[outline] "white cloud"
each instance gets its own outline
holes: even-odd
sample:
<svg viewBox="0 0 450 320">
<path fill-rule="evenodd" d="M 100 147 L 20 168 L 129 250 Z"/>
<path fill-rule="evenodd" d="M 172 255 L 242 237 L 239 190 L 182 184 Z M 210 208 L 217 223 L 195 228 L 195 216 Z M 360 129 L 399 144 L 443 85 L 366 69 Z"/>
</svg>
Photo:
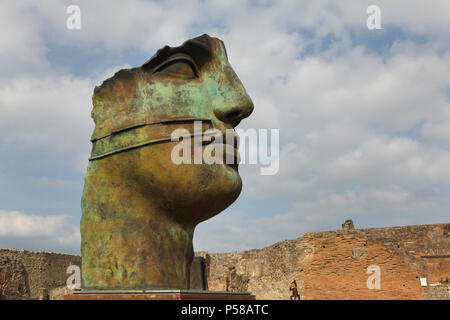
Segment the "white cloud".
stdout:
<svg viewBox="0 0 450 320">
<path fill-rule="evenodd" d="M 105 0 L 91 1 L 80 0 L 77 4 L 81 10 L 81 30 L 67 30 L 66 21 L 69 16 L 66 12 L 66 7 L 73 3 L 69 1 L 54 1 L 44 2 L 34 6 L 36 11 L 40 16 L 41 22 L 47 26 L 49 40 L 60 45 L 80 47 L 104 46 L 107 50 L 120 51 L 131 49 L 146 50 L 154 50 L 161 46 L 161 43 L 173 45 L 177 45 L 186 39 L 189 25 L 194 24 L 198 17 L 202 23 L 201 15 L 196 11 L 201 5 L 200 1 L 195 1 L 191 3 L 168 1 L 170 2 L 157 2 L 134 0 L 123 3 L 114 3 Z M 177 9 L 173 10 L 176 3 Z"/>
<path fill-rule="evenodd" d="M 448 149 L 435 143 L 445 141 L 445 120 L 450 118 L 450 105 L 444 89 L 449 85 L 448 74 L 450 66 L 448 53 L 440 57 L 428 46 L 405 46 L 405 51 L 399 49 L 385 61 L 374 55 L 366 55 L 358 48 L 348 49 L 348 54 L 329 60 L 319 56 L 293 61 L 293 67 L 286 82 L 275 85 L 270 93 L 259 87 L 259 93 L 269 102 L 258 107 L 277 105 L 282 145 L 279 174 L 268 179 L 257 175 L 251 168 L 243 168 L 243 173 L 252 193 L 298 194 L 305 190 L 301 186 L 315 189 L 332 186 L 337 188 L 352 184 L 379 184 L 394 183 L 404 185 L 413 182 L 419 184 L 434 182 L 448 183 L 450 176 L 448 165 L 450 153 Z"/>
<path fill-rule="evenodd" d="M 89 139 L 93 129 L 93 123 L 90 118 L 91 100 L 93 89 L 92 80 L 67 76 L 49 76 L 37 77 L 33 76 L 27 77 L 26 76 L 0 82 L 0 103 L 2 107 L 2 117 L 0 117 L 0 143 L 8 145 L 20 152 L 31 154 L 35 152 L 46 152 L 49 157 L 59 156 L 60 161 L 62 157 L 75 168 L 81 169 L 89 154 Z"/>
<path fill-rule="evenodd" d="M 450 121 L 438 121 L 424 123 L 421 134 L 430 141 L 439 143 L 448 148 L 450 148 Z"/>
<path fill-rule="evenodd" d="M 38 21 L 39 17 L 34 14 L 31 9 L 25 7 L 17 1 L 1 1 L 0 6 L 0 77 L 8 77 L 22 73 L 33 72 L 45 72 L 49 65 L 45 57 L 46 51 L 46 47 L 41 34 L 42 30 Z"/>
<path fill-rule="evenodd" d="M 10 211 L 0 210 L 0 243 L 6 243 L 11 247 L 16 247 L 17 242 L 19 249 L 21 245 L 21 241 L 25 240 L 29 243 L 28 245 L 38 249 L 41 246 L 46 249 L 58 249 L 62 248 L 66 249 L 75 250 L 79 247 L 81 241 L 79 228 L 74 226 L 67 222 L 68 215 L 55 215 L 43 217 L 43 216 L 22 213 L 17 211 Z"/>
</svg>

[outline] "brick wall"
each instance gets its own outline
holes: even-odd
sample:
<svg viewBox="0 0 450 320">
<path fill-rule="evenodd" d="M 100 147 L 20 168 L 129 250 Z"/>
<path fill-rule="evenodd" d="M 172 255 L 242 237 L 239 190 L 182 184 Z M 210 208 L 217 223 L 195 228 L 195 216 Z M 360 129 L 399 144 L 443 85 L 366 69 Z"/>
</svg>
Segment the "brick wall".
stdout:
<svg viewBox="0 0 450 320">
<path fill-rule="evenodd" d="M 429 299 L 432 300 L 450 300 L 450 285 L 436 285 L 434 286 L 430 286 L 429 289 Z"/>
<path fill-rule="evenodd" d="M 348 227 L 344 230 L 327 232 L 309 233 L 300 238 L 281 242 L 265 248 L 233 253 L 213 254 L 202 252 L 196 253 L 205 259 L 209 291 L 251 292 L 259 299 L 290 299 L 289 283 L 296 278 L 302 299 L 449 299 L 448 282 L 450 278 L 450 224 L 414 226 L 355 230 Z M 0 298 L 15 299 L 46 299 L 54 293 L 54 297 L 61 298 L 64 294 L 67 277 L 66 270 L 70 264 L 80 265 L 81 257 L 76 255 L 9 249 L 0 249 Z M 380 289 L 368 289 L 366 283 L 369 276 L 366 272 L 369 265 L 375 265 L 380 268 L 381 276 Z M 420 278 L 426 278 L 427 286 L 421 286 Z"/>
<path fill-rule="evenodd" d="M 52 289 L 66 286 L 66 281 L 69 276 L 66 272 L 68 265 L 81 265 L 81 257 L 76 255 L 11 249 L 0 249 L 0 299 L 48 299 Z"/>
<path fill-rule="evenodd" d="M 431 286 L 450 277 L 450 237 L 448 232 L 450 224 L 438 224 L 387 228 L 378 228 L 357 230 L 353 229 L 327 232 L 309 233 L 295 240 L 285 241 L 263 249 L 246 251 L 241 253 L 219 254 L 211 254 L 209 261 L 209 289 L 219 291 L 251 291 L 259 299 L 289 299 L 290 293 L 288 288 L 291 281 L 296 279 L 302 299 L 432 299 L 432 292 L 440 289 L 430 289 Z M 380 289 L 368 289 L 367 284 L 367 268 L 372 265 L 380 267 Z M 428 286 L 422 287 L 419 278 L 426 278 Z"/>
</svg>

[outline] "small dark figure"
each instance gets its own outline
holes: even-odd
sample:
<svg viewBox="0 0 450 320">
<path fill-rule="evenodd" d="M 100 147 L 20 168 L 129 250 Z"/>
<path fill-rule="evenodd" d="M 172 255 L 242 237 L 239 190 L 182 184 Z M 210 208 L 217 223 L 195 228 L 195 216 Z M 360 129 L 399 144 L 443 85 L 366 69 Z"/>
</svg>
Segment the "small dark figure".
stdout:
<svg viewBox="0 0 450 320">
<path fill-rule="evenodd" d="M 290 300 L 300 300 L 300 294 L 299 296 L 296 280 L 293 280 L 290 285 L 290 291 L 292 291 L 292 293 L 290 297 Z"/>
</svg>

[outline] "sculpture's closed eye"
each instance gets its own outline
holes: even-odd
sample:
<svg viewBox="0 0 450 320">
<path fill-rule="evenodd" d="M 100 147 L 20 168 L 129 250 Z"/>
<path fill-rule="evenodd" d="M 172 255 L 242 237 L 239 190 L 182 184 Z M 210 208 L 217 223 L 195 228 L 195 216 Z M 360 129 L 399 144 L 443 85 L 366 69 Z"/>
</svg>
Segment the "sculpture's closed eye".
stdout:
<svg viewBox="0 0 450 320">
<path fill-rule="evenodd" d="M 180 77 L 184 79 L 190 79 L 198 77 L 198 70 L 196 65 L 193 59 L 189 56 L 185 54 L 174 54 L 162 63 L 155 69 L 154 73 L 166 74 L 171 76 Z"/>
</svg>

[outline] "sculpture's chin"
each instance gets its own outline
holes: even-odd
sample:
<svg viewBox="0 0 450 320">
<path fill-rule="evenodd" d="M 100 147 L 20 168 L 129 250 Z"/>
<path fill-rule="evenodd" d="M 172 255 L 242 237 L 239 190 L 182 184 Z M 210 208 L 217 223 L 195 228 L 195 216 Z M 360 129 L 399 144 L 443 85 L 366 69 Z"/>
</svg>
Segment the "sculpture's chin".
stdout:
<svg viewBox="0 0 450 320">
<path fill-rule="evenodd" d="M 211 164 L 203 163 L 199 164 L 191 163 L 176 164 L 171 160 L 171 156 L 174 143 L 156 144 L 150 147 L 144 147 L 122 154 L 116 158 L 121 163 L 127 164 L 120 176 L 124 176 L 127 180 L 125 184 L 128 188 L 136 188 L 136 195 L 143 195 L 143 200 L 180 223 L 187 226 L 193 226 L 218 214 L 234 202 L 238 197 L 242 188 L 242 181 L 238 171 L 238 164 L 215 163 Z M 111 165 L 110 173 L 120 165 L 117 161 L 117 166 Z"/>
<path fill-rule="evenodd" d="M 235 201 L 240 195 L 242 188 L 242 181 L 237 169 L 237 166 L 232 165 L 220 164 L 214 171 L 213 179 L 210 179 L 207 185 L 200 185 L 198 190 L 192 190 L 191 194 L 196 193 L 197 197 L 193 197 L 190 199 L 196 199 L 189 204 L 189 208 L 185 207 L 184 210 L 183 219 L 186 218 L 185 214 L 188 213 L 190 219 L 196 224 L 211 218 L 223 211 Z"/>
</svg>

